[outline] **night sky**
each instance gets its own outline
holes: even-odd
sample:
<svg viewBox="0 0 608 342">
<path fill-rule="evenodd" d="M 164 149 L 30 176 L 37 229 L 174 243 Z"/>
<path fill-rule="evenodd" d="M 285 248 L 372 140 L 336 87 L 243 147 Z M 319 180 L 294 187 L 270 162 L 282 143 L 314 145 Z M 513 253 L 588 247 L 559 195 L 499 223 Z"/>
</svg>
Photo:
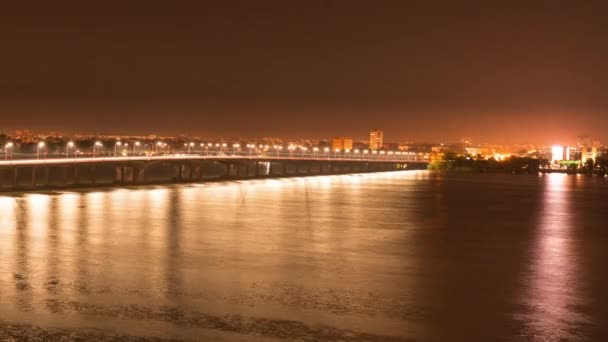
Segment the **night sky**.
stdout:
<svg viewBox="0 0 608 342">
<path fill-rule="evenodd" d="M 383 128 L 388 141 L 447 141 L 469 136 L 478 142 L 569 142 L 582 133 L 608 141 L 608 4 L 589 1 L 493 1 L 261 1 L 165 2 L 123 1 L 37 2 L 17 2 L 0 8 L 0 131 L 11 132 L 17 128 L 95 133 L 185 133 L 201 135 L 284 136 L 330 138 L 335 135 L 365 136 L 370 128 Z"/>
</svg>

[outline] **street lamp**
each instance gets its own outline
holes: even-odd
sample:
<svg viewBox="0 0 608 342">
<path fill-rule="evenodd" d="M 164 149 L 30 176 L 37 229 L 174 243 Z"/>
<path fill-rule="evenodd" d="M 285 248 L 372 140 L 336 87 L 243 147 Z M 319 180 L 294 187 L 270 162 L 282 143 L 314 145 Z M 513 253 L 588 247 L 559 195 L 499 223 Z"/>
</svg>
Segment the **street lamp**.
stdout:
<svg viewBox="0 0 608 342">
<path fill-rule="evenodd" d="M 118 140 L 115 144 L 114 149 L 114 157 L 118 156 L 117 155 L 117 151 L 118 147 L 122 145 L 123 144 L 119 141 Z"/>
<path fill-rule="evenodd" d="M 359 149 L 355 149 L 354 152 L 355 156 L 356 154 L 355 158 L 359 157 L 360 150 Z"/>
<path fill-rule="evenodd" d="M 314 159 L 315 158 L 317 158 L 317 156 L 319 149 L 318 147 L 314 147 L 313 150 Z"/>
<path fill-rule="evenodd" d="M 69 158 L 69 150 L 70 148 L 74 148 L 74 142 L 71 141 L 67 143 L 66 148 L 66 158 Z"/>
<path fill-rule="evenodd" d="M 291 145 L 287 147 L 289 148 L 288 149 L 290 154 L 290 158 L 293 158 L 293 150 L 296 148 L 292 145 Z"/>
<path fill-rule="evenodd" d="M 240 146 L 240 144 L 236 143 L 232 145 L 233 149 L 233 155 L 237 155 L 238 154 L 238 150 Z"/>
<path fill-rule="evenodd" d="M 335 151 L 335 158 L 337 159 L 338 158 L 338 154 L 340 151 L 340 149 L 335 149 L 334 153 Z"/>
<path fill-rule="evenodd" d="M 155 145 L 155 155 L 159 154 L 158 153 L 158 148 L 159 148 L 160 146 L 161 148 L 163 143 L 160 141 L 158 141 Z"/>
<path fill-rule="evenodd" d="M 328 160 L 329 158 L 329 156 L 330 148 L 326 147 L 325 146 L 324 151 L 327 157 Z"/>
<path fill-rule="evenodd" d="M 305 156 L 306 151 L 307 153 L 307 147 L 301 147 L 302 154 L 302 158 L 306 157 Z"/>
<path fill-rule="evenodd" d="M 142 144 L 138 141 L 136 141 L 133 146 L 133 152 L 132 152 L 135 157 L 136 151 L 136 147 L 138 147 Z"/>
<path fill-rule="evenodd" d="M 5 144 L 5 160 L 8 160 L 9 150 L 11 150 L 13 148 L 14 144 L 11 142 L 9 142 Z"/>
<path fill-rule="evenodd" d="M 43 142 L 39 142 L 37 145 L 37 159 L 40 159 L 40 150 L 44 148 L 45 147 L 45 143 Z"/>
<path fill-rule="evenodd" d="M 94 143 L 93 150 L 93 157 L 95 157 L 97 152 L 97 148 L 101 148 L 103 146 L 101 142 L 97 141 Z"/>
</svg>

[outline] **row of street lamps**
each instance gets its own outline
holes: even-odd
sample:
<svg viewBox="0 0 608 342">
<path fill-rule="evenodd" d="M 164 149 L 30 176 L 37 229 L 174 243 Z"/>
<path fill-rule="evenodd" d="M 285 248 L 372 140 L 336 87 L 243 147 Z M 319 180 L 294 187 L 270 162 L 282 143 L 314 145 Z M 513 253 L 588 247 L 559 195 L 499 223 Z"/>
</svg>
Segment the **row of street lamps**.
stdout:
<svg viewBox="0 0 608 342">
<path fill-rule="evenodd" d="M 369 155 L 378 158 L 386 157 L 395 155 L 396 156 L 408 155 L 416 157 L 416 152 L 374 150 L 362 149 L 345 150 L 337 149 L 333 150 L 328 147 L 321 149 L 326 158 L 330 158 L 333 151 L 335 159 L 340 157 L 347 158 L 365 157 Z M 277 157 L 279 157 L 283 149 L 282 145 L 258 145 L 250 143 L 246 145 L 249 155 L 256 153 L 269 151 L 274 148 Z M 228 151 L 228 143 L 200 143 L 199 146 L 208 156 L 211 149 L 215 147 L 219 154 L 223 154 L 224 150 Z M 132 153 L 135 154 L 137 148 L 141 146 L 141 142 L 137 141 L 130 145 L 126 142 L 116 141 L 114 145 L 114 157 L 118 156 L 119 148 L 123 148 L 128 152 L 129 147 L 132 146 Z M 287 149 L 290 157 L 293 158 L 295 152 L 299 149 L 303 159 L 307 154 L 310 148 L 302 146 L 289 145 Z M 7 160 L 12 153 L 15 145 L 11 142 L 5 143 L 5 160 Z M 71 150 L 75 149 L 76 145 L 73 141 L 69 141 L 66 145 L 65 150 L 65 157 L 69 159 Z M 102 142 L 96 141 L 93 146 L 93 157 L 97 156 L 100 150 L 103 146 Z M 159 149 L 163 150 L 167 148 L 168 144 L 160 141 L 155 144 L 155 154 L 159 154 Z M 36 157 L 40 160 L 41 152 L 45 147 L 45 142 L 38 142 L 36 150 Z M 197 145 L 193 142 L 183 144 L 187 150 L 187 154 L 191 154 Z M 240 151 L 241 144 L 235 143 L 232 146 L 232 154 L 237 155 Z M 311 149 L 314 158 L 318 157 L 321 150 L 318 146 Z M 75 150 L 73 155 L 76 158 L 81 151 Z"/>
</svg>

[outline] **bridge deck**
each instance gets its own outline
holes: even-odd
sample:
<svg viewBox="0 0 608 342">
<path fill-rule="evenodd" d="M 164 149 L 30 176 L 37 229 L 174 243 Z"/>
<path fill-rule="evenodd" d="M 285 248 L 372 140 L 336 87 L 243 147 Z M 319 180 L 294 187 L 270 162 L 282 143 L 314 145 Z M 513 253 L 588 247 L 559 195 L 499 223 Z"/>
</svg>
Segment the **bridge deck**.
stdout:
<svg viewBox="0 0 608 342">
<path fill-rule="evenodd" d="M 211 161 L 216 160 L 220 161 L 239 160 L 264 161 L 333 161 L 350 162 L 383 163 L 401 163 L 405 162 L 412 163 L 428 163 L 424 160 L 417 160 L 413 157 L 405 156 L 397 158 L 379 157 L 336 157 L 314 156 L 283 156 L 261 155 L 224 155 L 220 156 L 216 155 L 165 155 L 161 156 L 138 156 L 116 157 L 91 157 L 69 158 L 20 159 L 6 160 L 0 160 L 0 166 L 38 166 L 62 164 L 106 163 L 110 163 L 136 161 L 153 161 L 157 160 L 162 161 L 198 161 L 207 160 Z"/>
</svg>

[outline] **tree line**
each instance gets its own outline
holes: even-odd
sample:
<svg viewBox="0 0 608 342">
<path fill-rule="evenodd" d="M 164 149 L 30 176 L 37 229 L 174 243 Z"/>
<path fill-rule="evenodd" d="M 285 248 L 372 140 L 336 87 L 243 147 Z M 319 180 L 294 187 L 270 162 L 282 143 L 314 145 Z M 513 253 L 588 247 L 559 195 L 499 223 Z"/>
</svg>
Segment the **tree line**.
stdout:
<svg viewBox="0 0 608 342">
<path fill-rule="evenodd" d="M 512 156 L 502 160 L 498 160 L 494 158 L 487 159 L 480 155 L 458 155 L 454 153 L 446 153 L 438 160 L 434 161 L 429 164 L 429 169 L 433 170 L 448 171 L 502 173 L 537 173 L 551 168 L 551 162 L 545 158 Z M 561 162 L 558 167 L 566 172 L 572 173 L 593 174 L 604 175 L 608 174 L 608 157 L 604 156 L 598 156 L 595 161 L 591 159 L 582 164 L 576 161 Z"/>
</svg>

